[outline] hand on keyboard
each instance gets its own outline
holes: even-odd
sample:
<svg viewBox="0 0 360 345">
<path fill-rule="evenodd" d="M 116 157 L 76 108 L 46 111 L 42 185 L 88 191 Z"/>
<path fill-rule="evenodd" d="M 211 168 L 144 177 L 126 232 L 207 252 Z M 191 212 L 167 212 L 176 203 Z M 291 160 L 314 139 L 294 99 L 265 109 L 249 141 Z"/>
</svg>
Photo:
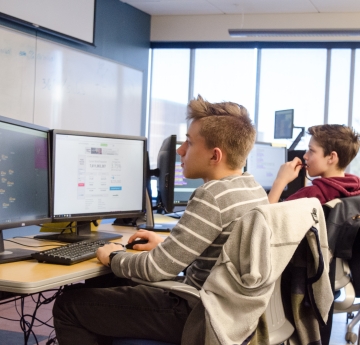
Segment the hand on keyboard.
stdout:
<svg viewBox="0 0 360 345">
<path fill-rule="evenodd" d="M 98 259 L 103 265 L 108 266 L 110 261 L 109 254 L 110 256 L 110 253 L 118 251 L 125 251 L 125 249 L 123 245 L 115 243 L 110 243 L 98 249 L 96 254 Z"/>
</svg>

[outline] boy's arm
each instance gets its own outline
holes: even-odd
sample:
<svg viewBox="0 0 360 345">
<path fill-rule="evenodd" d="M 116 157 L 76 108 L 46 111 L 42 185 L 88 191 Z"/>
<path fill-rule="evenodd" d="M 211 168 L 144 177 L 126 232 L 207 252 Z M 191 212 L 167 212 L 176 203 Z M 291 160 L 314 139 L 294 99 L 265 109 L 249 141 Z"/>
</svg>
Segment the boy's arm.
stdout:
<svg viewBox="0 0 360 345">
<path fill-rule="evenodd" d="M 158 244 L 155 248 L 150 251 L 137 254 L 126 252 L 121 252 L 112 259 L 111 268 L 115 275 L 127 278 L 136 277 L 144 280 L 153 281 L 168 280 L 175 277 L 204 252 L 214 241 L 218 237 L 222 230 L 222 220 L 220 210 L 212 194 L 203 188 L 198 188 L 195 192 L 186 209 L 186 211 L 164 242 Z"/>
<path fill-rule="evenodd" d="M 283 191 L 287 184 L 291 182 L 298 176 L 300 171 L 302 167 L 302 162 L 300 158 L 296 157 L 291 161 L 287 162 L 281 166 L 278 172 L 277 176 L 271 189 L 268 195 L 269 203 L 276 203 L 278 202 Z"/>
</svg>

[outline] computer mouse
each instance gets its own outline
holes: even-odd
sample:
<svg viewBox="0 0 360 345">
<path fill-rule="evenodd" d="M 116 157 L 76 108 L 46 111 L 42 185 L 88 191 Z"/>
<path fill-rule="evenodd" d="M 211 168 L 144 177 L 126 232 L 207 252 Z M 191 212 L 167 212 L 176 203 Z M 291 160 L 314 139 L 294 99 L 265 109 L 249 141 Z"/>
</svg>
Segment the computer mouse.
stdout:
<svg viewBox="0 0 360 345">
<path fill-rule="evenodd" d="M 144 244 L 148 243 L 148 240 L 142 239 L 137 239 L 139 240 L 134 240 L 134 241 L 125 245 L 126 248 L 129 249 L 133 249 L 133 246 L 137 244 Z"/>
</svg>

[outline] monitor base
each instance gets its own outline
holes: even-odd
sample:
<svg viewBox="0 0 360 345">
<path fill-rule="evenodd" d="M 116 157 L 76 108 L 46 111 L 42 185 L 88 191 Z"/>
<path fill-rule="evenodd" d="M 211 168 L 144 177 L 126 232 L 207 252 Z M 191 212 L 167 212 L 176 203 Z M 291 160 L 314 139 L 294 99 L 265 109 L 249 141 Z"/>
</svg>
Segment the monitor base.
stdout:
<svg viewBox="0 0 360 345">
<path fill-rule="evenodd" d="M 14 262 L 32 259 L 31 254 L 35 252 L 34 250 L 29 250 L 17 248 L 13 249 L 8 249 L 2 252 L 0 252 L 0 264 Z"/>
<path fill-rule="evenodd" d="M 81 234 L 81 235 L 74 233 L 59 233 L 45 234 L 37 235 L 32 238 L 37 239 L 52 241 L 71 243 L 82 241 L 90 241 L 103 240 L 107 241 L 121 238 L 123 235 L 116 233 L 112 233 L 102 232 L 96 231 L 89 234 Z"/>
</svg>

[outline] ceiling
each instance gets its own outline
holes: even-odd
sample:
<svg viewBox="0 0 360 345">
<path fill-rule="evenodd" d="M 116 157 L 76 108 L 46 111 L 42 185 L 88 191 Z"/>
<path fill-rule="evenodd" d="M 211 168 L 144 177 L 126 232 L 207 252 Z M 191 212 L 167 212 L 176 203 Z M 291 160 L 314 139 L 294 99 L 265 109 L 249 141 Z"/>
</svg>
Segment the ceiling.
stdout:
<svg viewBox="0 0 360 345">
<path fill-rule="evenodd" d="M 119 0 L 153 16 L 160 15 L 203 15 L 226 14 L 269 14 L 276 13 L 280 14 L 291 13 L 343 13 L 360 12 L 360 0 Z"/>
</svg>

